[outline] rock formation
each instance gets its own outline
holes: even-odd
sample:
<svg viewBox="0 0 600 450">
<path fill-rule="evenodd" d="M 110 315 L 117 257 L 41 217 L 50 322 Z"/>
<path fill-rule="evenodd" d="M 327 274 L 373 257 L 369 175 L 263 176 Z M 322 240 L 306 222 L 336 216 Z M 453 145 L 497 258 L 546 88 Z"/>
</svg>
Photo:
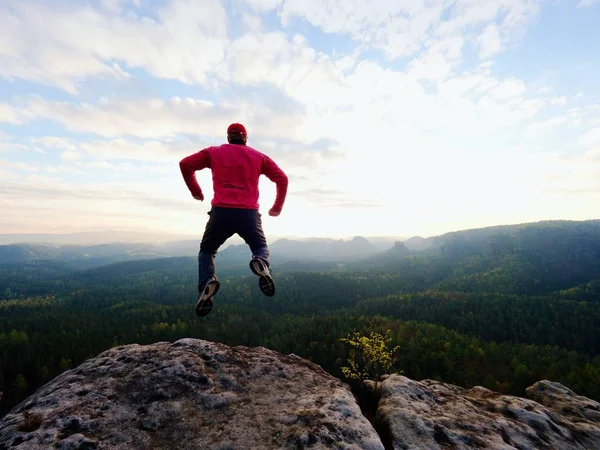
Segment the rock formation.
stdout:
<svg viewBox="0 0 600 450">
<path fill-rule="evenodd" d="M 0 420 L 0 449 L 146 449 L 261 450 L 311 447 L 317 449 L 383 450 L 383 446 L 373 427 L 362 414 L 349 388 L 316 365 L 294 355 L 282 355 L 264 348 L 229 347 L 225 345 L 194 339 L 183 339 L 173 343 L 162 342 L 146 346 L 132 345 L 113 348 L 56 377 Z"/>
<path fill-rule="evenodd" d="M 59 449 L 67 450 L 100 449 L 214 450 L 325 449 L 351 450 L 448 449 L 600 449 L 600 403 L 576 394 L 562 385 L 543 380 L 527 389 L 526 398 L 498 394 L 481 387 L 467 389 L 430 380 L 416 381 L 397 375 L 387 375 L 377 382 L 368 381 L 364 384 L 374 408 L 373 426 L 364 416 L 348 386 L 323 371 L 319 366 L 294 355 L 283 355 L 264 348 L 233 347 L 196 339 L 182 339 L 173 343 L 163 342 L 145 346 L 130 345 L 113 348 L 58 376 L 0 419 L 0 450 Z"/>
<path fill-rule="evenodd" d="M 500 394 L 481 387 L 467 389 L 431 380 L 417 382 L 403 376 L 391 375 L 383 378 L 382 382 L 366 382 L 372 393 L 379 399 L 375 420 L 375 424 L 387 448 L 400 449 L 453 449 L 457 450 L 478 448 L 497 449 L 530 449 L 583 450 L 600 449 L 600 403 L 578 396 L 562 385 L 543 380 L 526 389 L 528 399 Z"/>
</svg>

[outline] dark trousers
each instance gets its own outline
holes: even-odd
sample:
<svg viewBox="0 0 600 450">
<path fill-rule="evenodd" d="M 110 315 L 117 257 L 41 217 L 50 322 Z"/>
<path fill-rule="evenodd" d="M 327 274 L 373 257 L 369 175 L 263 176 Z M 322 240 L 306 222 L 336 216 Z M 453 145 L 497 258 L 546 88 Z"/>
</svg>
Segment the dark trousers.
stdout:
<svg viewBox="0 0 600 450">
<path fill-rule="evenodd" d="M 231 237 L 236 233 L 249 245 L 253 258 L 260 258 L 269 268 L 270 264 L 270 255 L 266 239 L 262 227 L 261 215 L 258 210 L 218 207 L 212 206 L 201 243 L 198 257 L 199 271 L 199 291 L 206 280 L 215 275 L 215 257 L 219 248 Z"/>
</svg>

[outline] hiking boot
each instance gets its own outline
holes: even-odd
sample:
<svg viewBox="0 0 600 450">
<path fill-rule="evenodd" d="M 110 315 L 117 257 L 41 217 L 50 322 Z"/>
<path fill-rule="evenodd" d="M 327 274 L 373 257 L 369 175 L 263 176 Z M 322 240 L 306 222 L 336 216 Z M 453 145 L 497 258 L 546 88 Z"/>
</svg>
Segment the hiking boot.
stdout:
<svg viewBox="0 0 600 450">
<path fill-rule="evenodd" d="M 197 316 L 203 317 L 210 313 L 213 307 L 213 302 L 212 298 L 218 291 L 220 287 L 220 283 L 217 278 L 213 276 L 203 283 L 200 289 L 201 294 L 199 296 L 198 301 L 196 305 L 196 312 Z"/>
<path fill-rule="evenodd" d="M 259 277 L 259 287 L 262 292 L 265 296 L 272 297 L 275 293 L 275 283 L 273 279 L 270 274 L 270 271 L 268 267 L 261 259 L 257 258 L 253 258 L 250 262 L 249 266 L 252 272 Z"/>
</svg>

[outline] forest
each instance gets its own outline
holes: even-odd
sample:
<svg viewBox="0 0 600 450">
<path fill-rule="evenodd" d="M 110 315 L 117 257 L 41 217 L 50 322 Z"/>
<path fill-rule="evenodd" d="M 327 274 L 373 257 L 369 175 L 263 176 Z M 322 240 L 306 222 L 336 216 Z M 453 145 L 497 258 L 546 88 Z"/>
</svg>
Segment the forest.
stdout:
<svg viewBox="0 0 600 450">
<path fill-rule="evenodd" d="M 342 370 L 350 351 L 341 339 L 356 331 L 362 334 L 391 332 L 393 344 L 399 347 L 393 369 L 413 379 L 436 379 L 466 387 L 480 385 L 498 391 L 522 396 L 525 388 L 541 378 L 561 382 L 578 393 L 600 401 L 600 222 L 565 222 L 561 221 L 470 230 L 418 241 L 418 246 L 400 242 L 386 252 L 362 260 L 342 261 L 337 265 L 313 265 L 308 261 L 287 262 L 272 268 L 279 292 L 272 298 L 263 297 L 246 265 L 218 265 L 222 285 L 211 314 L 201 319 L 195 315 L 197 263 L 194 257 L 173 257 L 127 261 L 79 271 L 61 260 L 38 260 L 15 264 L 0 264 L 0 393 L 0 416 L 54 377 L 113 346 L 132 343 L 146 344 L 189 337 L 218 341 L 230 345 L 264 346 L 283 353 L 293 353 L 313 361 L 335 376 L 343 379 Z"/>
</svg>

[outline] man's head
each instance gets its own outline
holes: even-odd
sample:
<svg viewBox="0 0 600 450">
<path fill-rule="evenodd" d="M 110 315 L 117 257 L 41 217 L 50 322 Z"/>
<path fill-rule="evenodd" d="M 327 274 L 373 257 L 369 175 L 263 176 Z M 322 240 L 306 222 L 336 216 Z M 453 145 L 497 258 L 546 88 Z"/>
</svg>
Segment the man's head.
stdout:
<svg viewBox="0 0 600 450">
<path fill-rule="evenodd" d="M 247 133 L 244 125 L 237 123 L 233 123 L 228 127 L 227 132 L 227 139 L 229 143 L 234 144 L 240 144 L 245 145 L 247 141 Z"/>
</svg>

